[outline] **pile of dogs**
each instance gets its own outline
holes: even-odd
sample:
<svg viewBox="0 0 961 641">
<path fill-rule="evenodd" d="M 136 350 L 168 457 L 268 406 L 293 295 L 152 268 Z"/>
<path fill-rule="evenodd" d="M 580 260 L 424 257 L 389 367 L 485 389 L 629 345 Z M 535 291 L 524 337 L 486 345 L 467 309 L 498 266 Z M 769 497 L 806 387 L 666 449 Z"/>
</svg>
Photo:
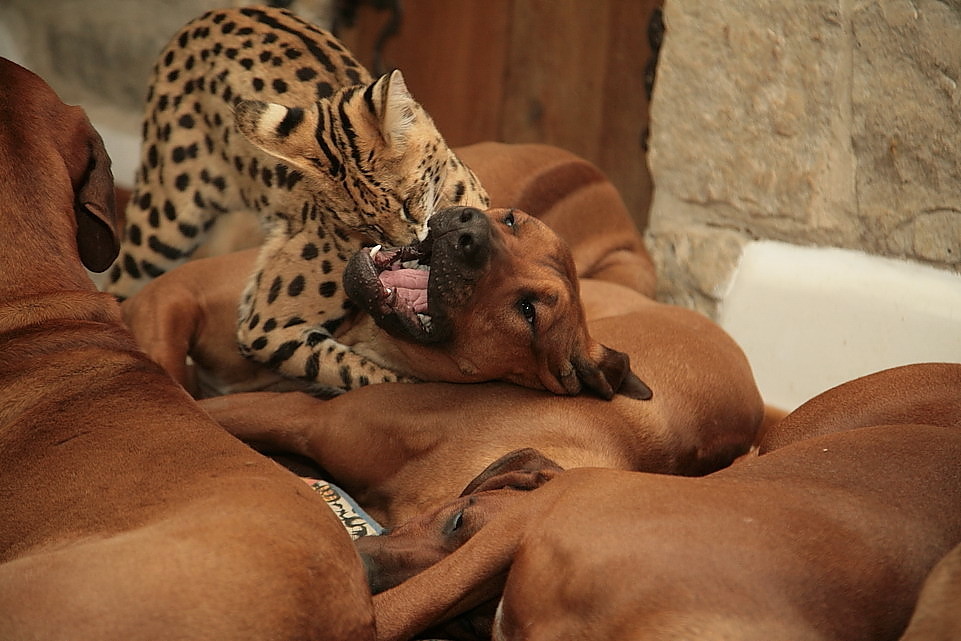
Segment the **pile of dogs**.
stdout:
<svg viewBox="0 0 961 641">
<path fill-rule="evenodd" d="M 457 209 L 451 216 L 481 227 L 457 228 L 470 263 L 480 286 L 448 311 L 454 338 L 411 356 L 406 341 L 362 319 L 342 335 L 358 349 L 406 363 L 426 382 L 372 384 L 326 399 L 289 389 L 267 369 L 238 355 L 233 342 L 237 301 L 257 256 L 250 251 L 193 261 L 164 275 L 122 305 L 95 287 L 86 271 L 107 269 L 119 252 L 122 230 L 107 153 L 81 108 L 66 106 L 40 78 L 9 61 L 0 63 L 0 479 L 0 639 L 39 639 L 454 639 L 952 639 L 961 636 L 961 426 L 961 364 L 924 363 L 882 371 L 826 391 L 786 416 L 764 406 L 743 353 L 719 327 L 697 313 L 653 301 L 654 268 L 615 188 L 588 162 L 550 146 L 485 143 L 457 151 L 491 195 L 491 210 Z M 304 455 L 387 529 L 385 535 L 352 540 L 326 504 L 297 476 L 261 452 Z M 519 289 L 536 297 L 537 325 L 525 348 L 497 349 L 507 338 L 492 321 Z M 492 359 L 499 368 L 487 383 L 446 383 L 451 361 L 484 367 Z M 228 391 L 199 401 L 198 371 Z"/>
</svg>

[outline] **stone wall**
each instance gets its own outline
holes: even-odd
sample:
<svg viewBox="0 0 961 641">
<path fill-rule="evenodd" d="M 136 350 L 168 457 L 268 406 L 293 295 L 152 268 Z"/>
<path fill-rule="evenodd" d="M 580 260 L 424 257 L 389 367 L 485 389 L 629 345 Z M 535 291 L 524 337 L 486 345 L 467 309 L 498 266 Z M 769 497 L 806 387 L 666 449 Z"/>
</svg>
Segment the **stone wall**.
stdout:
<svg viewBox="0 0 961 641">
<path fill-rule="evenodd" d="M 953 0 L 665 0 L 665 34 L 651 108 L 650 164 L 655 188 L 648 238 L 659 269 L 660 298 L 699 309 L 712 315 L 738 261 L 743 244 L 754 239 L 773 239 L 799 244 L 830 245 L 921 262 L 961 272 L 961 59 L 961 2 Z"/>
</svg>

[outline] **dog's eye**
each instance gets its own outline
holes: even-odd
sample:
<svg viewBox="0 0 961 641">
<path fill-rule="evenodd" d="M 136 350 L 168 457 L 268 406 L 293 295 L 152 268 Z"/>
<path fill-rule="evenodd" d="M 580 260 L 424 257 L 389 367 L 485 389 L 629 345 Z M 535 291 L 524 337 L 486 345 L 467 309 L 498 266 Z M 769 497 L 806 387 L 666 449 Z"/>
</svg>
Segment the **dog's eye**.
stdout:
<svg viewBox="0 0 961 641">
<path fill-rule="evenodd" d="M 519 311 L 520 311 L 527 323 L 533 327 L 535 325 L 536 315 L 536 310 L 533 302 L 529 299 L 523 299 L 518 304 Z"/>
<path fill-rule="evenodd" d="M 463 524 L 463 509 L 454 514 L 449 523 L 447 529 L 448 533 L 451 534 L 455 532 L 461 528 Z"/>
<path fill-rule="evenodd" d="M 503 219 L 504 224 L 509 227 L 513 228 L 515 224 L 515 219 L 513 210 L 509 210 L 505 217 Z"/>
</svg>

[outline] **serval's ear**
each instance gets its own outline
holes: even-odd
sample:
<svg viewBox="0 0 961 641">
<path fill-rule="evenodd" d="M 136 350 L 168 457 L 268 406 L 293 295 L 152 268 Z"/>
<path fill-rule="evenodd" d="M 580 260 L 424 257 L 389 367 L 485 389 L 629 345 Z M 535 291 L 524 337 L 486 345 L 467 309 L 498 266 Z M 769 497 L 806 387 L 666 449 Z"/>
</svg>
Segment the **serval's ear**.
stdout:
<svg viewBox="0 0 961 641">
<path fill-rule="evenodd" d="M 381 127 L 381 135 L 386 145 L 395 148 L 403 148 L 416 121 L 419 113 L 423 113 L 419 106 L 408 91 L 403 75 L 399 70 L 395 70 L 390 73 L 380 77 L 364 94 L 371 99 L 374 110 L 380 121 Z"/>
</svg>

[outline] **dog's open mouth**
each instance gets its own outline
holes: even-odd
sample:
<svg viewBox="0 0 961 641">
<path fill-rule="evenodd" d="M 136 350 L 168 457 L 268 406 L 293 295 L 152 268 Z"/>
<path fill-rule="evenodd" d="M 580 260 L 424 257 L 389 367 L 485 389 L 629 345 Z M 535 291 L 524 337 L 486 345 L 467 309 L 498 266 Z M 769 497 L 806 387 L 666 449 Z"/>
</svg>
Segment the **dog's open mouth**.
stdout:
<svg viewBox="0 0 961 641">
<path fill-rule="evenodd" d="M 407 246 L 396 248 L 373 247 L 360 250 L 349 261 L 344 274 L 345 291 L 352 302 L 371 315 L 376 323 L 395 337 L 416 342 L 432 342 L 438 338 L 429 298 L 430 266 L 432 240 L 429 235 L 424 241 Z"/>
</svg>

